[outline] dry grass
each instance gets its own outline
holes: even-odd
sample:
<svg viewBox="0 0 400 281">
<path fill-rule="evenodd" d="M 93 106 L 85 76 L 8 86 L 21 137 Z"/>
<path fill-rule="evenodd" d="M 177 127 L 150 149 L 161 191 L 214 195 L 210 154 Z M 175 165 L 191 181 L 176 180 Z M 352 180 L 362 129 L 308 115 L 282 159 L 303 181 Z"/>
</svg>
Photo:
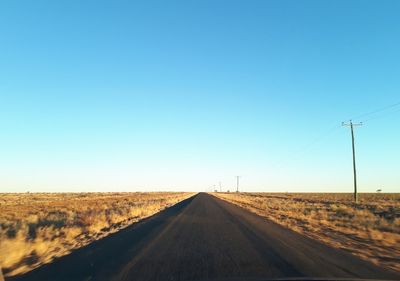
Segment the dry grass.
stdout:
<svg viewBox="0 0 400 281">
<path fill-rule="evenodd" d="M 344 249 L 364 259 L 385 267 L 400 271 L 400 194 L 360 194 L 360 204 L 352 203 L 352 194 L 329 193 L 331 194 L 315 193 L 212 193 L 216 196 L 243 207 L 270 220 L 334 247 Z"/>
<path fill-rule="evenodd" d="M 9 194 L 0 194 L 0 265 L 6 277 L 24 273 L 67 253 L 119 230 L 139 220 L 154 214 L 193 195 L 189 193 L 39 193 Z"/>
</svg>

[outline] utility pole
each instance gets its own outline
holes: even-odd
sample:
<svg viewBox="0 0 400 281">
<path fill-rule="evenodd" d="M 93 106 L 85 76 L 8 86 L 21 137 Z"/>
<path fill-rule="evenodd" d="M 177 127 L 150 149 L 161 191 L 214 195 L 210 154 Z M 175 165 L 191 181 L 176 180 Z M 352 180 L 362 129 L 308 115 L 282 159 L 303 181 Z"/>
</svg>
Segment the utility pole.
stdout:
<svg viewBox="0 0 400 281">
<path fill-rule="evenodd" d="M 222 192 L 222 186 L 220 181 L 219 184 L 220 192 Z"/>
<path fill-rule="evenodd" d="M 356 168 L 355 149 L 355 148 L 354 127 L 358 126 L 362 126 L 362 122 L 355 124 L 350 119 L 349 124 L 344 124 L 346 123 L 342 122 L 342 126 L 345 126 L 350 127 L 351 131 L 352 143 L 352 148 L 353 164 L 353 168 L 354 186 L 354 200 L 357 204 L 358 200 L 357 185 Z"/>
<path fill-rule="evenodd" d="M 237 188 L 236 192 L 239 192 L 239 180 L 240 176 L 236 176 L 237 182 Z"/>
</svg>

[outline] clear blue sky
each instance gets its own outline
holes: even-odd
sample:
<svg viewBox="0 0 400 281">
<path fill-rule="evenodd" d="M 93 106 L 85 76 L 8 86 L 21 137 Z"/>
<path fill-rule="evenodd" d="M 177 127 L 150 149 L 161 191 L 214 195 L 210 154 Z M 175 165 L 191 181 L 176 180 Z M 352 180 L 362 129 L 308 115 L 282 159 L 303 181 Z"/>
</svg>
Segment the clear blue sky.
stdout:
<svg viewBox="0 0 400 281">
<path fill-rule="evenodd" d="M 217 0 L 147 1 L 21 1 L 7 0 L 0 3 L 0 192 L 22 191 L 207 190 L 221 181 L 224 188 L 234 189 L 236 175 L 242 175 L 242 189 L 256 191 L 352 191 L 351 141 L 349 129 L 340 127 L 341 121 L 400 102 L 400 1 L 221 1 Z M 372 191 L 382 187 L 384 191 L 400 192 L 400 106 L 395 106 L 355 121 L 373 118 L 356 131 L 360 191 Z"/>
</svg>

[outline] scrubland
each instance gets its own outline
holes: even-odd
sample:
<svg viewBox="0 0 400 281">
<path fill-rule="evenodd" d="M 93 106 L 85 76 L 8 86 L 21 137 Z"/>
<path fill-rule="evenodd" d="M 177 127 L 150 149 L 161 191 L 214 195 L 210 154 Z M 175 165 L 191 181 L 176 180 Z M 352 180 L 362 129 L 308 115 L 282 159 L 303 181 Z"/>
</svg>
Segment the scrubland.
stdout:
<svg viewBox="0 0 400 281">
<path fill-rule="evenodd" d="M 356 204 L 352 200 L 352 194 L 326 193 L 212 193 L 217 197 L 238 205 L 255 213 L 300 233 L 334 247 L 343 249 L 366 260 L 385 267 L 400 271 L 400 194 L 360 194 L 360 202 Z"/>
<path fill-rule="evenodd" d="M 55 258 L 65 255 L 73 250 L 106 236 L 142 219 L 156 213 L 193 195 L 192 193 L 34 193 L 14 194 L 0 194 L 0 265 L 6 277 L 24 273 L 45 263 L 51 262 Z"/>
</svg>

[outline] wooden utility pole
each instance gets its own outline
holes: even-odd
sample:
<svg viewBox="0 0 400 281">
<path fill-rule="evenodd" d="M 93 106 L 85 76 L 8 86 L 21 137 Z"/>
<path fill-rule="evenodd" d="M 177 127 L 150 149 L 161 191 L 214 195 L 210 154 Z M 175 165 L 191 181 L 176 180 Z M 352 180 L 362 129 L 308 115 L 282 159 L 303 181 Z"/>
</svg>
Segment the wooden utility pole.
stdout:
<svg viewBox="0 0 400 281">
<path fill-rule="evenodd" d="M 361 126 L 362 124 L 362 122 L 355 124 L 350 119 L 349 124 L 342 123 L 342 126 L 349 126 L 351 130 L 352 143 L 352 147 L 353 165 L 353 169 L 354 187 L 354 200 L 357 204 L 358 201 L 357 184 L 356 168 L 355 149 L 354 126 Z"/>
</svg>

